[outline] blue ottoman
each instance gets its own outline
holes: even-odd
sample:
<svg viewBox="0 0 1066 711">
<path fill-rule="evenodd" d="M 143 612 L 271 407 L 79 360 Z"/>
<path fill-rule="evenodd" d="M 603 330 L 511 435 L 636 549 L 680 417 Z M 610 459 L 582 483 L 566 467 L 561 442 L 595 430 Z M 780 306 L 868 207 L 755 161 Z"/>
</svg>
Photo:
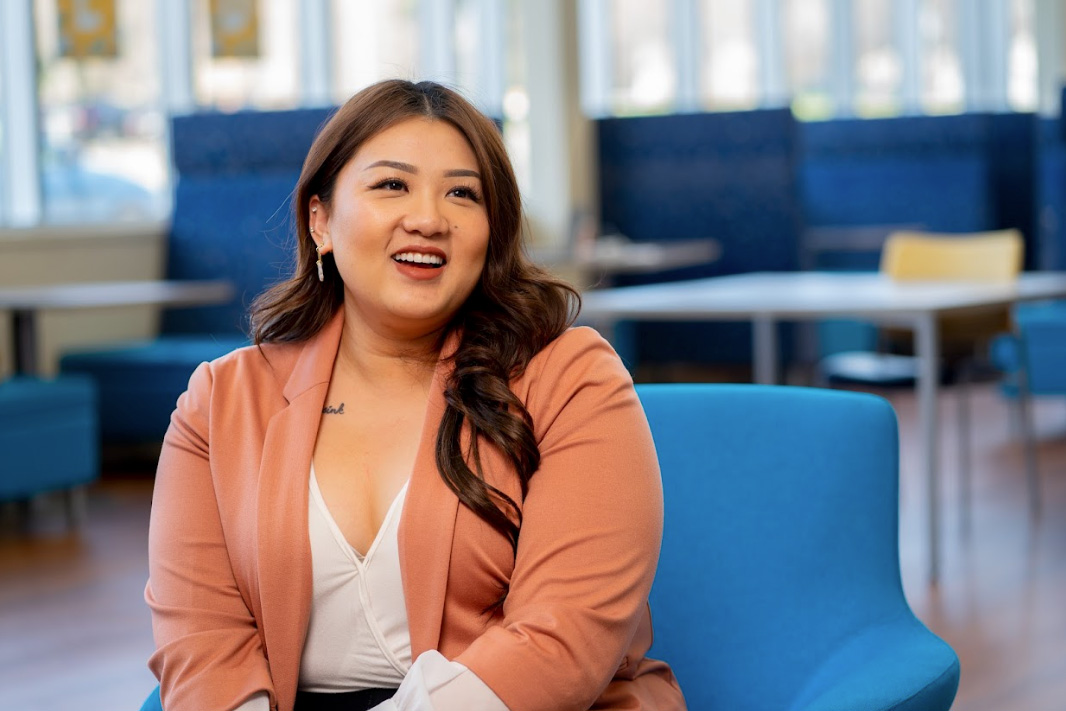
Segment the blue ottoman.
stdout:
<svg viewBox="0 0 1066 711">
<path fill-rule="evenodd" d="M 71 376 L 49 380 L 27 377 L 16 377 L 0 383 L 0 483 L 0 501 L 27 500 L 38 494 L 59 490 L 81 491 L 80 487 L 97 480 L 100 470 L 95 384 L 89 378 Z M 72 504 L 70 511 L 72 516 L 76 513 Z"/>
</svg>

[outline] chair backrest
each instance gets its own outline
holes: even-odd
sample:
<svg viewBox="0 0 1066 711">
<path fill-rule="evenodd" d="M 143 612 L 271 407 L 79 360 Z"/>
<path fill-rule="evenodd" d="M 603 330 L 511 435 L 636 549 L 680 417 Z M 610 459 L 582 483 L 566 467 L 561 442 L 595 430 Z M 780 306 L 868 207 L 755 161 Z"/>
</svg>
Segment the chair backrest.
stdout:
<svg viewBox="0 0 1066 711">
<path fill-rule="evenodd" d="M 1028 366 L 1029 390 L 1036 395 L 1066 395 L 1066 308 L 1066 300 L 1034 304 L 1021 304 L 1013 311 L 1017 332 L 1020 336 Z"/>
<path fill-rule="evenodd" d="M 331 114 L 332 108 L 317 108 L 280 111 L 223 113 L 210 111 L 172 118 L 172 153 L 177 173 L 172 220 L 168 243 L 166 274 L 169 279 L 227 279 L 234 283 L 237 295 L 232 304 L 170 310 L 164 313 L 161 331 L 166 334 L 210 334 L 218 336 L 240 335 L 244 330 L 248 305 L 261 291 L 291 274 L 294 261 L 290 198 L 315 135 Z"/>
<path fill-rule="evenodd" d="M 653 434 L 662 471 L 665 502 L 664 542 L 651 600 L 655 639 L 650 655 L 670 662 L 692 709 L 788 709 L 828 654 L 861 627 L 875 620 L 913 619 L 901 588 L 898 552 L 898 444 L 895 414 L 886 400 L 867 394 L 782 386 L 673 384 L 636 386 Z"/>
<path fill-rule="evenodd" d="M 953 281 L 1009 281 L 1015 279 L 1023 265 L 1023 239 L 1020 231 L 1013 229 L 965 234 L 945 234 L 911 231 L 895 232 L 887 238 L 882 252 L 881 271 L 896 281 L 944 280 Z"/>
</svg>

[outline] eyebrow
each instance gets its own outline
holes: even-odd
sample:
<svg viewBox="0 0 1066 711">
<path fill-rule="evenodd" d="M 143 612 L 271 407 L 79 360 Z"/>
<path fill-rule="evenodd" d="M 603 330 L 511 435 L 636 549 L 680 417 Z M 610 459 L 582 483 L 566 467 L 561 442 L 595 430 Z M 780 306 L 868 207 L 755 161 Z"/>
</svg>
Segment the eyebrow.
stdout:
<svg viewBox="0 0 1066 711">
<path fill-rule="evenodd" d="M 392 168 L 413 174 L 418 174 L 419 170 L 416 166 L 404 162 L 388 160 L 379 160 L 369 165 L 365 170 L 368 170 L 379 167 L 387 167 Z M 466 169 L 452 169 L 444 172 L 444 177 L 471 177 L 481 179 L 480 173 L 474 170 Z"/>
</svg>

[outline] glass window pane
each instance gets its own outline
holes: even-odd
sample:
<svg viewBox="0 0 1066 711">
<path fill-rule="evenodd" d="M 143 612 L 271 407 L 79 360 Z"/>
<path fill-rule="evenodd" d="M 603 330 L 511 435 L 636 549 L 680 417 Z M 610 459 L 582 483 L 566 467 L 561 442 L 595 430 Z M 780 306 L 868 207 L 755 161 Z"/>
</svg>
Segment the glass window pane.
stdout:
<svg viewBox="0 0 1066 711">
<path fill-rule="evenodd" d="M 677 68 L 670 35 L 670 3 L 662 2 L 651 3 L 644 0 L 610 0 L 611 35 L 611 65 L 613 69 L 611 92 L 611 103 L 616 114 L 647 114 L 667 112 L 675 100 L 677 85 Z"/>
<path fill-rule="evenodd" d="M 55 0 L 35 0 L 35 11 L 39 76 L 39 97 L 42 131 L 42 180 L 45 221 L 74 222 L 132 219 L 163 219 L 170 205 L 165 147 L 165 121 L 161 111 L 154 4 L 133 0 L 118 0 L 114 17 L 116 42 L 114 56 L 61 57 L 58 7 Z M 89 11 L 80 17 L 85 23 L 108 22 Z"/>
<path fill-rule="evenodd" d="M 754 33 L 754 10 L 752 2 L 732 0 L 702 0 L 702 58 L 701 92 L 706 107 L 716 110 L 731 110 L 752 108 L 757 105 L 759 96 L 758 55 Z"/>
<path fill-rule="evenodd" d="M 298 53 L 298 0 L 256 0 L 250 4 L 255 15 L 246 15 L 243 2 L 217 2 L 218 15 L 213 19 L 211 13 L 215 3 L 210 0 L 198 0 L 193 4 L 192 41 L 195 99 L 199 105 L 227 111 L 234 111 L 247 108 L 272 109 L 290 108 L 300 104 L 298 85 L 300 65 Z M 252 56 L 214 56 L 219 52 L 239 52 L 247 47 L 234 40 L 227 46 L 214 43 L 212 25 L 233 30 L 233 37 L 240 36 L 235 27 L 246 27 Z"/>
<path fill-rule="evenodd" d="M 506 14 L 504 20 L 506 36 L 505 53 L 505 81 L 506 88 L 502 102 L 504 138 L 522 193 L 528 194 L 532 181 L 531 154 L 531 137 L 529 121 L 530 102 L 527 87 L 526 45 L 524 37 L 522 0 L 508 0 Z"/>
<path fill-rule="evenodd" d="M 856 63 L 855 71 L 856 99 L 855 111 L 858 116 L 879 117 L 896 115 L 900 112 L 903 74 L 902 59 L 894 38 L 895 19 L 892 0 L 865 0 L 854 5 L 854 20 Z"/>
<path fill-rule="evenodd" d="M 931 114 L 960 112 L 963 108 L 964 82 L 958 47 L 958 25 L 955 0 L 922 0 L 919 16 L 920 93 L 923 110 Z"/>
<path fill-rule="evenodd" d="M 832 57 L 831 20 L 827 0 L 786 0 L 783 5 L 783 12 L 786 70 L 793 97 L 792 109 L 800 119 L 819 119 L 831 117 L 837 101 L 833 95 L 831 64 Z"/>
<path fill-rule="evenodd" d="M 476 0 L 456 0 L 455 5 L 454 30 L 454 42 L 456 66 L 456 75 L 454 79 L 457 86 L 466 90 L 469 96 L 478 96 L 484 93 L 487 87 L 480 86 L 483 80 L 483 74 L 480 70 L 482 59 L 480 38 L 482 33 L 482 24 L 485 20 L 480 11 L 483 5 Z"/>
<path fill-rule="evenodd" d="M 379 0 L 375 2 L 354 2 L 350 0 L 334 0 L 332 5 L 334 61 L 334 89 L 337 100 L 342 102 L 361 89 L 381 79 L 397 77 L 416 80 L 419 58 L 418 4 L 416 0 Z"/>
<path fill-rule="evenodd" d="M 1036 111 L 1038 103 L 1038 70 L 1037 52 L 1034 23 L 1034 0 L 1011 0 L 1011 31 L 1009 43 L 1008 68 L 1008 98 L 1011 110 L 1028 112 Z"/>
<path fill-rule="evenodd" d="M 7 217 L 5 213 L 6 201 L 5 197 L 7 191 L 4 152 L 6 148 L 6 138 L 4 122 L 4 112 L 0 110 L 0 226 L 2 226 L 7 222 Z M 0 101 L 4 101 L 3 57 L 0 57 Z M 2 28 L 0 28 L 0 42 L 2 39 Z"/>
</svg>

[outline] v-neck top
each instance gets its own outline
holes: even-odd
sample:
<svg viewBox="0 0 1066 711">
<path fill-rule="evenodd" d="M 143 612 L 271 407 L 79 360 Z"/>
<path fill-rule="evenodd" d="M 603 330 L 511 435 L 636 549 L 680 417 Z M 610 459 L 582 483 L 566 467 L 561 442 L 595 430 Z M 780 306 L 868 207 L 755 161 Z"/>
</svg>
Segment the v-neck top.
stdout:
<svg viewBox="0 0 1066 711">
<path fill-rule="evenodd" d="M 366 555 L 360 555 L 348 542 L 329 510 L 323 497 L 312 464 L 310 479 L 309 526 L 313 582 L 313 603 L 300 668 L 299 689 L 326 693 L 365 689 L 399 687 L 411 665 L 411 644 L 399 563 L 398 525 L 407 489 L 406 482 L 391 505 Z"/>
</svg>

